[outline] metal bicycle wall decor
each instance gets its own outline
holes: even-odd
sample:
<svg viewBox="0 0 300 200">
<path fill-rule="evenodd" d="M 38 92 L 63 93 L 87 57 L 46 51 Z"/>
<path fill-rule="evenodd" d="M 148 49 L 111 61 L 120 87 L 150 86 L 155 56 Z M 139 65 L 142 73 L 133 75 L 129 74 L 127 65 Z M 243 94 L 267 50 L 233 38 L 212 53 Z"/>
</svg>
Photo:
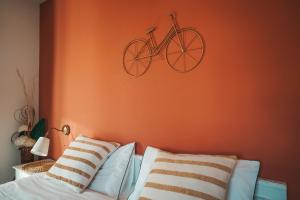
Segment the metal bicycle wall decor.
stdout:
<svg viewBox="0 0 300 200">
<path fill-rule="evenodd" d="M 157 44 L 153 33 L 157 27 L 150 27 L 145 33 L 150 37 L 147 39 L 137 39 L 130 42 L 126 47 L 124 51 L 123 58 L 123 66 L 126 72 L 130 75 L 135 77 L 139 77 L 146 73 L 150 66 L 153 57 L 159 55 L 163 48 L 165 47 L 166 51 L 165 53 L 167 62 L 173 69 L 179 72 L 184 73 L 188 72 L 194 69 L 199 65 L 202 60 L 204 55 L 205 47 L 204 41 L 201 35 L 198 31 L 193 28 L 180 28 L 176 21 L 176 17 L 175 13 L 171 13 L 170 15 L 172 22 L 172 26 L 167 34 L 161 42 Z"/>
</svg>

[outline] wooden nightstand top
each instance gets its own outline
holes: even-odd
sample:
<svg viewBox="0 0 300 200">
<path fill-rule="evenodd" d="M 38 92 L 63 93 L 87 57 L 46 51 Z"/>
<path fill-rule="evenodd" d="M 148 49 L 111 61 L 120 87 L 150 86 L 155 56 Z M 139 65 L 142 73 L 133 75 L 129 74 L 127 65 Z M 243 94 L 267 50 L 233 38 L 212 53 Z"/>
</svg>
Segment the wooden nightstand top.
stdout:
<svg viewBox="0 0 300 200">
<path fill-rule="evenodd" d="M 28 163 L 15 166 L 12 167 L 16 170 L 20 170 L 25 172 L 29 174 L 39 173 L 43 172 L 48 171 L 48 170 L 55 162 L 54 160 L 50 159 L 46 159 L 44 160 L 40 160 Z"/>
</svg>

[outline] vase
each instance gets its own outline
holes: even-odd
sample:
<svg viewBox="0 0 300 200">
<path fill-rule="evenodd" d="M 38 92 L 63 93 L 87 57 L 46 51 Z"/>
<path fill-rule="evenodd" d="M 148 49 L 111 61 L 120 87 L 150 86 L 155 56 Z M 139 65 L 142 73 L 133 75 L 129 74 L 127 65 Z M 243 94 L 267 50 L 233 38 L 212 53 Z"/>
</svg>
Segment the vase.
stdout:
<svg viewBox="0 0 300 200">
<path fill-rule="evenodd" d="M 21 149 L 20 147 L 21 155 L 21 162 L 22 164 L 32 162 L 34 161 L 34 156 L 35 155 L 31 154 L 30 150 L 31 152 L 32 147 L 22 147 Z"/>
</svg>

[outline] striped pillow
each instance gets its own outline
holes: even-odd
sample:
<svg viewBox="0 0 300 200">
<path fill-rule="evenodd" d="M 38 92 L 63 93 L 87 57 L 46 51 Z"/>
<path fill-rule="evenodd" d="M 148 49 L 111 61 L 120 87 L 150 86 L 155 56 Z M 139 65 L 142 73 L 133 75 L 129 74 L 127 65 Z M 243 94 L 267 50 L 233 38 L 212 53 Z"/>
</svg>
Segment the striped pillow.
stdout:
<svg viewBox="0 0 300 200">
<path fill-rule="evenodd" d="M 222 200 L 226 199 L 227 188 L 231 175 L 236 163 L 236 156 L 224 156 L 202 155 L 180 154 L 173 154 L 166 152 L 160 151 L 157 156 L 150 172 L 148 176 L 139 200 L 159 199 L 170 200 L 183 200 L 181 199 L 190 200 L 198 199 L 211 200 Z"/>
<path fill-rule="evenodd" d="M 119 147 L 119 143 L 110 142 L 106 142 L 92 139 L 82 136 L 78 136 L 69 146 L 64 152 L 63 154 L 57 161 L 50 169 L 46 174 L 46 176 L 59 181 L 64 184 L 71 188 L 77 192 L 82 192 L 88 185 L 91 181 L 98 170 L 105 161 L 108 156 Z"/>
</svg>

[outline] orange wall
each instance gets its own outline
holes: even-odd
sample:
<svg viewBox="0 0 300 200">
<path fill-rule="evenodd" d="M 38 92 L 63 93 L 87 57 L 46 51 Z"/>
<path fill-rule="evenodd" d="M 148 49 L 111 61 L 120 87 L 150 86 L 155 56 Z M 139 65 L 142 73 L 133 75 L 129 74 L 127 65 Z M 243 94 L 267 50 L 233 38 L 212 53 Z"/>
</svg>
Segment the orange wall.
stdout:
<svg viewBox="0 0 300 200">
<path fill-rule="evenodd" d="M 300 150 L 299 146 L 300 114 L 300 64 L 299 60 L 300 32 L 300 11 L 296 1 L 245 1 L 153 0 L 149 1 L 59 0 L 54 1 L 48 0 L 41 8 L 40 101 L 40 115 L 49 119 L 49 125 L 58 127 L 64 123 L 71 124 L 73 137 L 81 131 L 93 137 L 118 141 L 126 143 L 134 140 L 138 142 L 138 152 L 142 152 L 147 145 L 161 147 L 167 150 L 185 152 L 237 154 L 240 158 L 261 160 L 261 176 L 287 182 L 289 186 L 290 198 L 300 196 L 299 187 Z M 141 78 L 135 79 L 126 74 L 122 67 L 122 55 L 125 45 L 131 40 L 138 37 L 145 37 L 144 30 L 151 25 L 158 25 L 158 29 L 155 33 L 159 41 L 163 36 L 171 24 L 167 15 L 172 9 L 178 13 L 178 19 L 180 26 L 193 26 L 203 34 L 207 47 L 206 55 L 200 66 L 190 73 L 182 74 L 175 72 L 167 65 L 166 60 L 155 59 L 149 71 Z M 51 132 L 51 155 L 56 159 L 71 139 Z"/>
</svg>

